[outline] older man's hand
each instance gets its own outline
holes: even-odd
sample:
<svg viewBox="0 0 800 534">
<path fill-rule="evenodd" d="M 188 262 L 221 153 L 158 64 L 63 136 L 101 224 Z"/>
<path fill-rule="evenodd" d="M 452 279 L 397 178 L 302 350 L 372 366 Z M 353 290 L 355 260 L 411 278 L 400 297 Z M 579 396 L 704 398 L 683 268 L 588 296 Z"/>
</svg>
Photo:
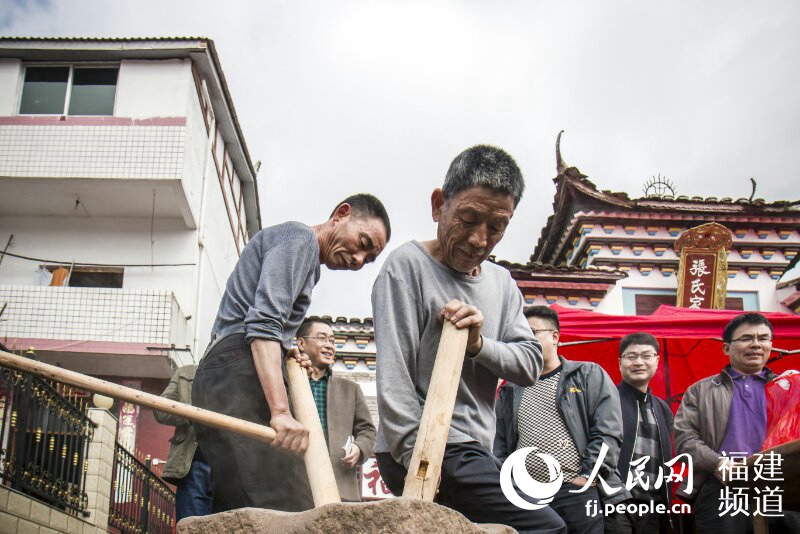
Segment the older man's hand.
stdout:
<svg viewBox="0 0 800 534">
<path fill-rule="evenodd" d="M 289 414 L 280 413 L 282 414 L 273 414 L 270 421 L 270 425 L 276 432 L 276 436 L 271 443 L 272 447 L 284 449 L 299 455 L 303 454 L 308 449 L 308 440 L 309 432 L 301 423 L 296 420 Z"/>
<path fill-rule="evenodd" d="M 484 322 L 484 318 L 480 310 L 476 307 L 455 299 L 450 301 L 444 306 L 440 312 L 440 320 L 452 322 L 458 329 L 469 328 L 468 340 L 466 349 L 468 354 L 474 356 L 481 350 L 483 343 L 481 332 Z"/>
</svg>

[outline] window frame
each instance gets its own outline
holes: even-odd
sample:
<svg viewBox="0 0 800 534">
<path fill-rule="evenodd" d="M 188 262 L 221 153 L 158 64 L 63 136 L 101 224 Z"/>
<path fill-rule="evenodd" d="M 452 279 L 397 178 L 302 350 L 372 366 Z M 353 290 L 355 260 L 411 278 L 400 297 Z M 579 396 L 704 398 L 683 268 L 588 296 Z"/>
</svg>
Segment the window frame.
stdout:
<svg viewBox="0 0 800 534">
<path fill-rule="evenodd" d="M 667 295 L 676 298 L 677 290 L 669 288 L 637 287 L 623 287 L 622 297 L 623 307 L 622 314 L 632 316 L 637 314 L 635 299 L 636 295 L 654 295 L 663 296 Z M 742 312 L 761 311 L 759 291 L 731 290 L 727 290 L 726 295 L 727 299 L 741 299 L 742 303 Z"/>
<path fill-rule="evenodd" d="M 73 286 L 68 284 L 60 287 L 73 287 L 84 288 L 107 289 L 124 289 L 125 273 L 125 267 L 89 266 L 71 266 L 67 264 L 43 264 L 42 266 L 51 273 L 60 268 L 64 268 L 70 270 L 72 274 L 76 272 L 85 273 L 99 273 L 120 275 L 121 279 L 119 287 L 115 286 Z"/>
<path fill-rule="evenodd" d="M 119 79 L 119 72 L 121 69 L 121 62 L 96 61 L 80 62 L 56 62 L 45 61 L 41 62 L 28 62 L 24 63 L 19 82 L 18 96 L 16 106 L 16 115 L 28 117 L 38 116 L 47 117 L 101 117 L 116 116 L 118 99 Z M 72 115 L 68 114 L 69 106 L 71 100 L 72 94 L 74 71 L 76 67 L 79 68 L 116 68 L 118 71 L 114 94 L 114 103 L 111 115 Z M 27 70 L 30 67 L 68 67 L 69 71 L 67 81 L 67 89 L 65 95 L 61 113 L 49 114 L 41 113 L 21 113 L 21 108 Z"/>
</svg>

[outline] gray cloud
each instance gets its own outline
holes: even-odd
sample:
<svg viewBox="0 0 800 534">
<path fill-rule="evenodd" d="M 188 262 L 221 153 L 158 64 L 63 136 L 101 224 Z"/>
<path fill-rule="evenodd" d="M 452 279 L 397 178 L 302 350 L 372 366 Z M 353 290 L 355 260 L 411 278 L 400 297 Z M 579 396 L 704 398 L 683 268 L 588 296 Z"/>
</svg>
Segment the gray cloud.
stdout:
<svg viewBox="0 0 800 534">
<path fill-rule="evenodd" d="M 80 36 L 204 35 L 215 39 L 253 158 L 264 161 L 260 177 L 263 221 L 270 225 L 289 219 L 319 223 L 339 199 L 355 191 L 370 191 L 385 199 L 395 230 L 392 247 L 412 238 L 426 239 L 435 235 L 427 200 L 432 189 L 440 184 L 451 158 L 466 147 L 484 141 L 503 146 L 520 162 L 529 188 L 503 241 L 495 251 L 500 258 L 524 262 L 530 253 L 552 207 L 555 135 L 565 128 L 562 148 L 566 162 L 577 166 L 600 187 L 639 195 L 645 181 L 659 172 L 674 181 L 681 195 L 749 197 L 751 175 L 759 179 L 758 195 L 769 200 L 796 198 L 797 170 L 800 166 L 800 107 L 796 96 L 800 73 L 799 3 L 791 1 L 757 3 L 742 1 L 645 3 L 639 2 L 373 2 L 352 0 L 335 2 L 235 2 L 222 9 L 218 2 L 61 2 L 50 5 L 46 17 L 39 8 L 17 11 L 3 30 L 6 34 Z M 325 273 L 314 294 L 313 313 L 358 316 L 370 315 L 369 294 L 377 265 L 358 273 Z"/>
</svg>

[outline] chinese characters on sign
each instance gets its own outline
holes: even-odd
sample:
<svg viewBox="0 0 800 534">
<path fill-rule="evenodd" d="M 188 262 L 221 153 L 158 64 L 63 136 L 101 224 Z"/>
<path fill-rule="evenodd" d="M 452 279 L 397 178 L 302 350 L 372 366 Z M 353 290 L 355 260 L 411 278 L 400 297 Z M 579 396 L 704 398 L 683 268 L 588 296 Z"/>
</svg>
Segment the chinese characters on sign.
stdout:
<svg viewBox="0 0 800 534">
<path fill-rule="evenodd" d="M 690 252 L 685 255 L 685 261 L 682 265 L 683 271 L 681 298 L 679 306 L 698 309 L 713 309 L 715 283 L 716 253 L 708 253 Z"/>
<path fill-rule="evenodd" d="M 136 445 L 136 431 L 138 423 L 139 411 L 139 406 L 126 402 L 121 402 L 119 406 L 118 440 L 120 444 L 130 452 L 134 452 Z M 141 390 L 142 386 L 141 381 L 135 380 L 123 380 L 122 385 L 128 387 Z"/>
<path fill-rule="evenodd" d="M 724 309 L 725 305 L 728 274 L 727 256 L 732 244 L 732 234 L 729 229 L 719 223 L 707 223 L 687 230 L 675 241 L 673 248 L 680 260 L 678 273 L 677 306 L 698 309 Z"/>
<path fill-rule="evenodd" d="M 746 487 L 729 485 L 733 482 L 748 482 L 749 473 L 745 456 L 735 453 L 729 457 L 730 462 L 719 467 L 726 486 L 720 490 L 720 497 L 719 516 L 735 515 L 774 517 L 782 516 L 783 491 L 777 483 L 783 481 L 782 463 L 783 459 L 781 455 L 773 452 L 765 454 L 755 453 L 756 460 L 753 465 L 753 482 L 765 481 L 764 487 L 755 487 L 752 494 Z"/>
<path fill-rule="evenodd" d="M 376 459 L 373 457 L 363 464 L 362 470 L 361 487 L 361 493 L 362 499 L 367 500 L 390 498 L 394 496 L 384 482 L 381 477 Z"/>
</svg>

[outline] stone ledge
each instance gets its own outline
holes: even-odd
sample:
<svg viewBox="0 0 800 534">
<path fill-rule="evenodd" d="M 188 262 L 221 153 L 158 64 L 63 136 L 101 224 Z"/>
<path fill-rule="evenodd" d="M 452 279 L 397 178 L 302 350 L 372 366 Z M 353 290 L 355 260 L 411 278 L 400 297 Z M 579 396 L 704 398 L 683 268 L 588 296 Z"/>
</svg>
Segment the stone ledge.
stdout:
<svg viewBox="0 0 800 534">
<path fill-rule="evenodd" d="M 380 532 L 384 534 L 412 534 L 434 531 L 441 534 L 513 534 L 516 530 L 502 525 L 476 525 L 454 510 L 433 503 L 412 499 L 399 498 L 367 503 L 339 503 L 326 505 L 306 512 L 285 512 L 253 508 L 247 508 L 201 517 L 192 517 L 181 520 L 177 526 L 177 534 L 344 534 L 370 533 Z"/>
</svg>

